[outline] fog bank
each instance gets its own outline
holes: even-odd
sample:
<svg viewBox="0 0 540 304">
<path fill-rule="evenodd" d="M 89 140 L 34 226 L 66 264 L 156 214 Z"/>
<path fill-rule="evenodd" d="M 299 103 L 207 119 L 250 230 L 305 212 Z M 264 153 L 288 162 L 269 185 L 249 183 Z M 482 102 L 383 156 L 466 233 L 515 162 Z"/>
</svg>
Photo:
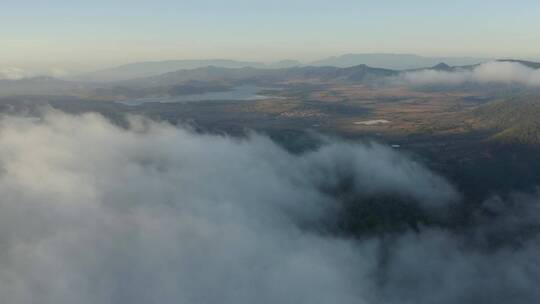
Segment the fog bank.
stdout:
<svg viewBox="0 0 540 304">
<path fill-rule="evenodd" d="M 492 230 L 493 219 L 479 215 L 475 226 L 464 236 L 442 228 L 421 227 L 418 231 L 406 230 L 399 233 L 352 238 L 333 233 L 329 225 L 340 213 L 340 196 L 332 193 L 345 180 L 351 181 L 349 191 L 363 197 L 389 194 L 414 201 L 422 211 L 443 210 L 457 203 L 459 195 L 449 183 L 423 166 L 383 146 L 330 142 L 315 150 L 298 155 L 289 153 L 264 136 L 254 134 L 244 139 L 195 134 L 191 130 L 131 117 L 129 129 L 121 129 L 97 114 L 74 116 L 57 112 L 49 112 L 38 118 L 6 116 L 0 120 L 0 249 L 0 294 L 6 303 L 210 303 L 529 303 L 539 298 L 540 266 L 537 256 L 539 242 L 534 233 L 515 246 L 484 251 L 491 235 L 510 234 L 536 223 L 539 217 L 536 195 L 507 202 L 496 198 L 485 203 L 497 216 L 498 231 Z M 528 220 L 523 222 L 518 214 L 528 214 Z"/>
<path fill-rule="evenodd" d="M 408 72 L 402 76 L 402 80 L 411 85 L 430 85 L 441 84 L 458 85 L 466 83 L 470 83 L 487 84 L 491 83 L 508 84 L 516 84 L 528 86 L 540 86 L 540 70 L 530 68 L 519 63 L 511 62 L 487 62 L 474 67 L 471 69 L 462 69 L 458 68 L 452 71 L 436 70 L 424 70 Z"/>
</svg>

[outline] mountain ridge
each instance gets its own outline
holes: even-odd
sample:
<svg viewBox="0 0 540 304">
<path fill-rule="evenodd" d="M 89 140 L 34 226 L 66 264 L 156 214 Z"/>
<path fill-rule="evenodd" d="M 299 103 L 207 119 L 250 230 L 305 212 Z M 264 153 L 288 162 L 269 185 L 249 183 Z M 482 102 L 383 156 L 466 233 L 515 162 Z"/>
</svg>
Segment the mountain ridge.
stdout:
<svg viewBox="0 0 540 304">
<path fill-rule="evenodd" d="M 362 53 L 358 54 L 347 54 L 335 56 L 313 61 L 307 61 L 303 63 L 297 60 L 287 59 L 269 63 L 223 59 L 206 59 L 198 60 L 196 59 L 180 60 L 147 61 L 130 63 L 118 66 L 83 74 L 73 78 L 76 80 L 105 82 L 110 81 L 120 81 L 138 78 L 154 76 L 183 69 L 192 69 L 210 66 L 233 68 L 251 67 L 255 68 L 268 69 L 313 66 L 331 66 L 343 68 L 357 66 L 363 64 L 374 67 L 386 69 L 404 70 L 411 69 L 418 69 L 433 66 L 441 62 L 454 66 L 469 65 L 475 64 L 489 60 L 485 58 L 461 57 L 427 57 L 411 54 Z"/>
</svg>

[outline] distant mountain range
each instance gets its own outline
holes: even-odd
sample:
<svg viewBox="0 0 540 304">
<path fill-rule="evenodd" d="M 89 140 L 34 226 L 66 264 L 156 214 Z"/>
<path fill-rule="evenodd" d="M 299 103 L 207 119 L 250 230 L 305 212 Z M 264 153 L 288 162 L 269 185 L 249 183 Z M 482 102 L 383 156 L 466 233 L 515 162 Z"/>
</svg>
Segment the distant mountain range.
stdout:
<svg viewBox="0 0 540 304">
<path fill-rule="evenodd" d="M 430 67 L 442 62 L 448 65 L 453 66 L 473 65 L 490 60 L 485 58 L 455 57 L 425 57 L 416 55 L 404 54 L 349 54 L 336 57 L 330 57 L 325 59 L 312 62 L 302 63 L 296 60 L 285 60 L 268 64 L 259 62 L 227 60 L 223 59 L 211 60 L 177 60 L 133 63 L 81 75 L 75 80 L 104 82 L 128 80 L 136 78 L 149 77 L 175 71 L 201 68 L 211 66 L 221 68 L 245 68 L 270 69 L 279 69 L 295 67 L 319 66 L 339 67 L 344 68 L 365 65 L 378 68 L 395 70 L 416 69 Z"/>
<path fill-rule="evenodd" d="M 213 66 L 208 66 L 192 69 L 178 70 L 154 76 L 138 78 L 125 81 L 119 83 L 125 85 L 145 87 L 160 85 L 164 86 L 175 85 L 191 81 L 206 82 L 214 82 L 225 81 L 231 83 L 256 83 L 263 84 L 294 81 L 346 82 L 351 83 L 373 83 L 408 72 L 431 70 L 445 72 L 472 70 L 481 64 L 479 63 L 467 65 L 452 66 L 442 61 L 434 65 L 417 69 L 400 70 L 375 67 L 364 64 L 357 65 L 350 67 L 322 66 L 296 66 L 284 68 L 259 68 L 251 67 L 233 68 Z M 508 59 L 502 59 L 497 61 L 517 63 L 535 69 L 540 68 L 540 63 Z"/>
<path fill-rule="evenodd" d="M 501 59 L 497 61 L 503 62 L 507 62 L 518 63 L 522 65 L 526 66 L 533 69 L 540 69 L 540 63 L 538 62 L 527 61 L 523 60 L 507 59 Z"/>
<path fill-rule="evenodd" d="M 317 67 L 313 66 L 281 68 L 263 68 L 245 67 L 237 68 L 208 66 L 191 69 L 183 69 L 158 75 L 127 80 L 101 83 L 78 81 L 67 81 L 45 76 L 15 80 L 0 80 L 0 95 L 31 94 L 54 94 L 71 92 L 76 93 L 92 91 L 104 96 L 127 96 L 136 97 L 153 96 L 163 94 L 181 94 L 185 91 L 196 92 L 203 90 L 217 91 L 226 90 L 232 86 L 246 84 L 270 85 L 288 81 L 299 81 L 346 82 L 365 83 L 379 80 L 399 74 L 399 71 L 369 67 L 365 64 L 346 68 L 332 67 Z"/>
<path fill-rule="evenodd" d="M 434 66 L 442 62 L 450 66 L 460 66 L 473 65 L 491 60 L 487 58 L 461 57 L 427 57 L 410 54 L 387 54 L 373 53 L 371 54 L 348 54 L 335 57 L 331 57 L 310 63 L 310 65 L 321 66 L 325 66 L 348 67 L 360 64 L 365 64 L 371 66 L 382 68 L 400 70 L 417 69 Z"/>
<path fill-rule="evenodd" d="M 214 62 L 232 67 L 208 66 L 176 70 L 155 75 L 131 78 L 127 80 L 113 81 L 103 83 L 84 81 L 67 81 L 49 77 L 37 77 L 18 80 L 0 80 L 0 95 L 27 94 L 54 94 L 70 92 L 75 93 L 86 92 L 90 94 L 100 92 L 101 97 L 130 96 L 152 96 L 188 93 L 190 92 L 226 90 L 237 85 L 252 84 L 263 86 L 271 86 L 286 82 L 322 82 L 345 83 L 382 84 L 389 78 L 401 75 L 406 72 L 427 70 L 442 71 L 461 71 L 475 68 L 478 64 L 459 66 L 451 66 L 446 63 L 438 63 L 427 68 L 406 70 L 407 71 L 373 67 L 363 64 L 350 67 L 320 66 L 296 66 L 283 68 L 253 67 L 242 67 L 250 62 L 225 61 Z M 130 75 L 148 75 L 145 62 L 117 68 L 125 71 Z M 532 68 L 540 68 L 540 63 L 508 59 L 500 61 L 514 62 Z M 154 67 L 154 71 L 164 68 L 163 63 L 150 63 Z M 276 66 L 283 65 L 287 66 L 296 62 L 288 61 L 276 63 Z M 209 62 L 207 61 L 189 61 L 190 66 Z M 139 71 L 131 74 L 126 71 Z M 176 61 L 172 65 L 176 67 Z"/>
<path fill-rule="evenodd" d="M 225 68 L 243 68 L 247 67 L 258 68 L 285 68 L 302 65 L 300 62 L 293 60 L 285 60 L 269 64 L 257 62 L 218 59 L 214 60 L 177 60 L 133 63 L 80 75 L 76 80 L 104 82 L 117 81 L 154 76 L 174 71 L 194 69 L 211 66 Z"/>
<path fill-rule="evenodd" d="M 276 69 L 265 69 L 249 67 L 239 68 L 228 68 L 211 66 L 188 70 L 181 70 L 150 77 L 135 79 L 124 82 L 124 84 L 144 86 L 163 85 L 173 85 L 190 81 L 197 81 L 212 82 L 221 81 L 236 82 L 267 83 L 289 81 L 306 81 L 310 80 L 323 81 L 359 82 L 364 81 L 374 80 L 399 74 L 399 71 L 369 67 L 365 64 L 346 68 L 332 67 L 317 67 L 313 66 Z"/>
</svg>

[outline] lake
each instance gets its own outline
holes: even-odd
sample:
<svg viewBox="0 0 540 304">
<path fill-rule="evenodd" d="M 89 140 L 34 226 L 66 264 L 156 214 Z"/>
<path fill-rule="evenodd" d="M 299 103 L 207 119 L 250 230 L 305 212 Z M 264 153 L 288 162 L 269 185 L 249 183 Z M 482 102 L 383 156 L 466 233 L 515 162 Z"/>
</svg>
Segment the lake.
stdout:
<svg viewBox="0 0 540 304">
<path fill-rule="evenodd" d="M 145 98 L 116 101 L 119 103 L 130 106 L 137 106 L 146 103 L 179 103 L 214 100 L 257 100 L 270 98 L 267 96 L 261 95 L 258 93 L 265 89 L 260 87 L 249 85 L 241 85 L 229 91 L 217 92 L 211 92 L 199 94 L 183 95 L 166 97 L 152 98 Z"/>
</svg>

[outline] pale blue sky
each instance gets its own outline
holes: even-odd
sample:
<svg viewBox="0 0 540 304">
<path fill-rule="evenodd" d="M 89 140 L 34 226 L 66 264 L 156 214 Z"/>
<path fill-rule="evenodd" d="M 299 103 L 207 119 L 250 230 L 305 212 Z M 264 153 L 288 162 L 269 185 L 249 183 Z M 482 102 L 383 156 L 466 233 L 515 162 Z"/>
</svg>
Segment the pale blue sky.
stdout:
<svg viewBox="0 0 540 304">
<path fill-rule="evenodd" d="M 465 0 L 443 1 L 432 0 L 386 1 L 340 1 L 300 0 L 278 1 L 215 0 L 181 1 L 163 0 L 145 1 L 107 0 L 81 1 L 69 0 L 18 1 L 2 0 L 0 12 L 0 65 L 82 65 L 90 68 L 141 60 L 223 58 L 270 61 L 288 58 L 311 60 L 327 56 L 358 52 L 416 53 L 423 55 L 540 58 L 540 1 Z"/>
</svg>

